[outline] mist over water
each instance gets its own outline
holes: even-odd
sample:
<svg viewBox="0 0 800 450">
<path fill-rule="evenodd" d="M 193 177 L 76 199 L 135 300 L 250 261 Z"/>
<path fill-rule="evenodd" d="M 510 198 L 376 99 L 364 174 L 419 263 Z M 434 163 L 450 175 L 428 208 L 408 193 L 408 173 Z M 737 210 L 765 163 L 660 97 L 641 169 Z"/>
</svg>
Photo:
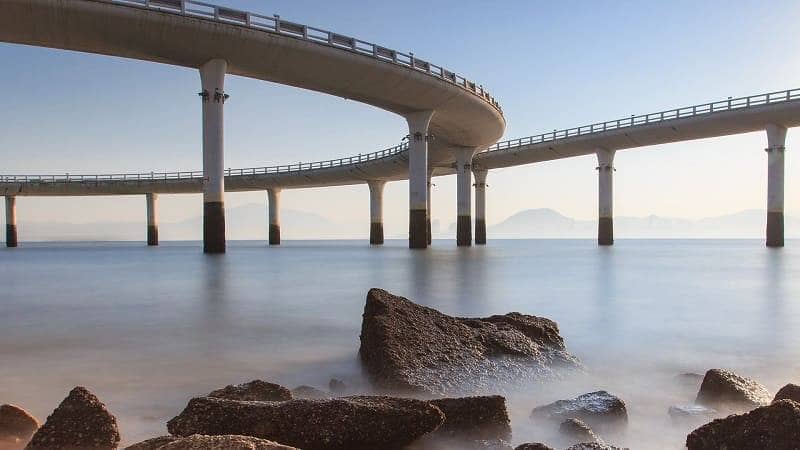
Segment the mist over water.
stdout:
<svg viewBox="0 0 800 450">
<path fill-rule="evenodd" d="M 639 449 L 681 449 L 692 424 L 674 425 L 666 412 L 670 405 L 691 403 L 697 391 L 675 383 L 675 374 L 725 367 L 764 383 L 773 393 L 784 384 L 800 379 L 800 243 L 791 241 L 781 250 L 767 249 L 760 240 L 619 240 L 613 248 L 598 248 L 593 240 L 495 240 L 485 247 L 456 248 L 453 241 L 436 241 L 428 251 L 409 251 L 405 241 L 391 241 L 381 248 L 371 248 L 362 241 L 288 242 L 278 248 L 268 248 L 261 242 L 231 242 L 227 255 L 203 256 L 200 243 L 166 243 L 155 249 L 136 244 L 72 243 L 25 243 L 17 250 L 0 249 L 0 403 L 18 403 L 43 420 L 75 385 L 84 385 L 97 394 L 119 419 L 124 444 L 166 433 L 165 422 L 181 411 L 190 398 L 223 386 L 259 378 L 293 387 L 304 383 L 324 388 L 333 376 L 353 386 L 363 383 L 357 358 L 362 313 L 367 289 L 377 286 L 454 316 L 484 316 L 516 311 L 557 320 L 569 350 L 585 363 L 588 373 L 559 381 L 506 388 L 516 444 L 540 439 L 556 444 L 553 424 L 533 423 L 528 416 L 534 406 L 604 388 L 627 402 L 631 422 L 624 436 L 603 436 L 612 443 Z"/>
</svg>

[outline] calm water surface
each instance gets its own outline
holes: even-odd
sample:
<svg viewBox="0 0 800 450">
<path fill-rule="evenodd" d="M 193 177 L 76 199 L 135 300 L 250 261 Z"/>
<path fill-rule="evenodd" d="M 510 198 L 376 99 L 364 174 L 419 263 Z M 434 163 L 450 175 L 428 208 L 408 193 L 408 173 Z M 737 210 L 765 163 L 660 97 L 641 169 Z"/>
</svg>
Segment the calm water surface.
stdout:
<svg viewBox="0 0 800 450">
<path fill-rule="evenodd" d="M 516 386 L 508 392 L 515 443 L 552 438 L 548 427 L 531 423 L 527 415 L 535 405 L 603 388 L 626 399 L 631 417 L 628 433 L 610 440 L 637 448 L 681 448 L 689 427 L 670 423 L 667 406 L 691 401 L 694 393 L 680 390 L 671 379 L 680 373 L 724 366 L 758 379 L 774 393 L 782 384 L 800 379 L 800 242 L 788 242 L 786 249 L 769 250 L 759 241 L 620 241 L 612 248 L 598 248 L 592 240 L 529 240 L 525 241 L 491 241 L 489 246 L 457 249 L 452 241 L 435 242 L 429 251 L 409 251 L 402 240 L 390 242 L 382 248 L 371 248 L 362 242 L 289 242 L 279 248 L 268 248 L 259 242 L 232 243 L 225 256 L 203 256 L 198 243 L 167 243 L 156 249 L 136 244 L 70 243 L 26 243 L 17 250 L 0 249 L 0 403 L 18 403 L 44 419 L 74 385 L 85 385 L 96 393 L 119 418 L 125 444 L 166 432 L 164 423 L 183 408 L 189 398 L 227 384 L 262 378 L 293 387 L 302 383 L 324 387 L 332 376 L 357 384 L 361 379 L 357 359 L 359 331 L 366 290 L 379 286 L 452 315 L 479 316 L 517 311 L 553 318 L 558 322 L 569 349 L 587 363 L 587 375 L 544 385 Z"/>
</svg>

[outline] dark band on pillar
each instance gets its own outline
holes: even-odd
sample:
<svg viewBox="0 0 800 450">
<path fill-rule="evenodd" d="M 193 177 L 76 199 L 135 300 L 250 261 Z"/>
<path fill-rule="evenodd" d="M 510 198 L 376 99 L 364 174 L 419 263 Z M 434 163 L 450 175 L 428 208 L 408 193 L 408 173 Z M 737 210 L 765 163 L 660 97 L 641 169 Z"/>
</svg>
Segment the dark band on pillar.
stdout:
<svg viewBox="0 0 800 450">
<path fill-rule="evenodd" d="M 384 243 L 384 237 L 383 222 L 372 222 L 370 229 L 370 245 L 380 245 Z"/>
<path fill-rule="evenodd" d="M 147 234 L 147 240 L 148 246 L 156 246 L 159 244 L 158 229 L 157 225 L 148 225 Z"/>
<path fill-rule="evenodd" d="M 226 248 L 225 235 L 225 227 L 224 202 L 204 202 L 204 252 L 209 253 L 224 253 Z"/>
<path fill-rule="evenodd" d="M 6 247 L 18 247 L 17 233 L 17 229 L 16 225 L 10 224 L 6 224 Z"/>
<path fill-rule="evenodd" d="M 413 208 L 410 212 L 409 239 L 409 248 L 426 248 L 428 244 L 427 221 L 427 212 L 425 209 L 413 210 Z"/>
<path fill-rule="evenodd" d="M 457 246 L 470 246 L 472 243 L 471 216 L 457 216 Z"/>
<path fill-rule="evenodd" d="M 426 227 L 427 245 L 431 245 L 432 243 L 432 228 L 430 216 L 426 216 Z"/>
<path fill-rule="evenodd" d="M 485 219 L 476 219 L 475 224 L 476 227 L 475 232 L 475 243 L 478 245 L 486 245 L 486 224 Z"/>
<path fill-rule="evenodd" d="M 766 232 L 767 236 L 766 246 L 770 247 L 784 247 L 784 216 L 783 212 L 767 212 L 767 228 Z"/>
<path fill-rule="evenodd" d="M 613 232 L 613 219 L 606 217 L 600 217 L 598 224 L 598 244 L 603 246 L 608 245 L 613 245 L 614 241 Z"/>
<path fill-rule="evenodd" d="M 281 241 L 280 225 L 274 224 L 269 224 L 269 245 L 280 245 Z"/>
</svg>

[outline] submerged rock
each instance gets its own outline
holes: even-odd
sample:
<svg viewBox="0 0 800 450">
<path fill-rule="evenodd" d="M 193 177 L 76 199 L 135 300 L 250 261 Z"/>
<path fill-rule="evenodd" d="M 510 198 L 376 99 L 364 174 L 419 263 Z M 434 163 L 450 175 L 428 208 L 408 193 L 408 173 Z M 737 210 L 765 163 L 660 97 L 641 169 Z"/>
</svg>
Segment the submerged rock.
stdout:
<svg viewBox="0 0 800 450">
<path fill-rule="evenodd" d="M 551 447 L 541 443 L 526 443 L 518 446 L 513 450 L 556 450 Z"/>
<path fill-rule="evenodd" d="M 769 404 L 771 396 L 764 386 L 754 380 L 742 377 L 731 371 L 720 369 L 710 369 L 705 375 L 696 399 L 696 403 L 725 411 L 732 410 L 745 410 Z"/>
<path fill-rule="evenodd" d="M 592 442 L 590 443 L 581 443 L 571 446 L 565 450 L 629 450 L 626 448 L 622 448 L 605 444 L 603 443 Z"/>
<path fill-rule="evenodd" d="M 444 414 L 429 402 L 419 400 L 374 396 L 361 396 L 326 400 L 292 400 L 284 402 L 244 402 L 205 397 L 192 399 L 182 413 L 167 423 L 169 433 L 178 436 L 188 436 L 193 434 L 214 435 L 245 435 L 271 440 L 306 450 L 347 450 L 398 449 L 410 443 L 419 437 L 436 429 L 444 422 Z"/>
<path fill-rule="evenodd" d="M 329 382 L 329 391 L 334 394 L 341 394 L 347 391 L 347 387 L 345 383 L 333 377 Z"/>
<path fill-rule="evenodd" d="M 125 450 L 211 450 L 215 449 L 220 450 L 299 450 L 295 448 L 283 445 L 270 441 L 252 437 L 233 435 L 212 436 L 200 435 L 193 435 L 188 437 L 180 438 L 172 436 L 165 436 L 151 439 L 129 447 Z"/>
<path fill-rule="evenodd" d="M 539 417 L 562 421 L 569 418 L 577 418 L 587 423 L 593 428 L 611 430 L 618 430 L 627 424 L 628 418 L 626 406 L 623 400 L 605 391 L 599 391 L 581 395 L 573 399 L 556 401 L 550 404 L 534 408 L 531 414 L 534 418 Z"/>
<path fill-rule="evenodd" d="M 793 384 L 787 384 L 779 390 L 774 399 L 773 398 L 773 403 L 782 400 L 792 400 L 796 402 L 800 403 L 800 386 Z"/>
<path fill-rule="evenodd" d="M 25 446 L 39 427 L 39 423 L 37 419 L 25 410 L 14 405 L 5 404 L 0 406 L 0 449 L 20 449 Z"/>
<path fill-rule="evenodd" d="M 800 404 L 790 400 L 781 400 L 768 406 L 763 406 L 741 415 L 732 415 L 726 418 L 715 420 L 695 430 L 687 436 L 686 445 L 688 450 L 750 449 L 797 450 L 800 446 Z"/>
<path fill-rule="evenodd" d="M 586 443 L 597 442 L 602 444 L 602 441 L 592 430 L 588 425 L 579 419 L 569 418 L 562 422 L 559 426 L 559 432 L 562 437 L 571 444 Z"/>
<path fill-rule="evenodd" d="M 236 385 L 229 385 L 224 388 L 209 393 L 208 397 L 222 398 L 222 399 L 246 401 L 286 401 L 292 399 L 292 393 L 286 388 L 277 384 L 267 382 L 260 380 L 255 380 L 250 382 Z"/>
<path fill-rule="evenodd" d="M 301 399 L 328 399 L 332 397 L 330 393 L 321 390 L 313 387 L 305 385 L 301 385 L 291 390 L 292 398 Z"/>
<path fill-rule="evenodd" d="M 551 377 L 555 375 L 554 366 L 580 367 L 579 362 L 565 350 L 555 322 L 542 318 L 515 313 L 483 319 L 459 318 L 446 315 L 380 289 L 372 289 L 368 293 L 362 323 L 360 357 L 372 381 L 381 388 L 406 392 L 442 394 L 485 392 L 496 389 L 496 384 L 518 383 L 522 380 Z"/>
<path fill-rule="evenodd" d="M 44 425 L 36 432 L 26 448 L 28 450 L 72 450 L 76 449 L 95 450 L 109 450 L 116 449 L 120 439 L 115 417 L 109 413 L 104 404 L 93 394 L 83 387 L 75 387 L 47 419 Z"/>
<path fill-rule="evenodd" d="M 668 412 L 672 420 L 676 422 L 687 422 L 708 421 L 719 413 L 711 408 L 701 405 L 691 404 L 693 405 L 682 405 L 670 406 Z"/>
</svg>

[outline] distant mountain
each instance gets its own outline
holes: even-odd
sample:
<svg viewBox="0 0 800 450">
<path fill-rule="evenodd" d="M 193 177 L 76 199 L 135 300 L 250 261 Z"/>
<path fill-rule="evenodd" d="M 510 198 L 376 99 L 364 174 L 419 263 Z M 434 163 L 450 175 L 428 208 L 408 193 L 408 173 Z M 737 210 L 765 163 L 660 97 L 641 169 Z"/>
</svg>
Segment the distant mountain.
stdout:
<svg viewBox="0 0 800 450">
<path fill-rule="evenodd" d="M 620 238 L 763 238 L 766 223 L 766 213 L 760 210 L 746 210 L 737 213 L 695 220 L 663 217 L 652 215 L 644 217 L 617 216 L 614 220 L 615 235 Z M 552 209 L 532 209 L 522 211 L 511 216 L 498 224 L 489 227 L 486 233 L 495 238 L 587 238 L 596 236 L 597 225 L 595 220 L 576 220 L 563 215 Z M 794 217 L 786 216 L 785 221 L 786 238 L 800 237 L 800 220 Z"/>
</svg>

